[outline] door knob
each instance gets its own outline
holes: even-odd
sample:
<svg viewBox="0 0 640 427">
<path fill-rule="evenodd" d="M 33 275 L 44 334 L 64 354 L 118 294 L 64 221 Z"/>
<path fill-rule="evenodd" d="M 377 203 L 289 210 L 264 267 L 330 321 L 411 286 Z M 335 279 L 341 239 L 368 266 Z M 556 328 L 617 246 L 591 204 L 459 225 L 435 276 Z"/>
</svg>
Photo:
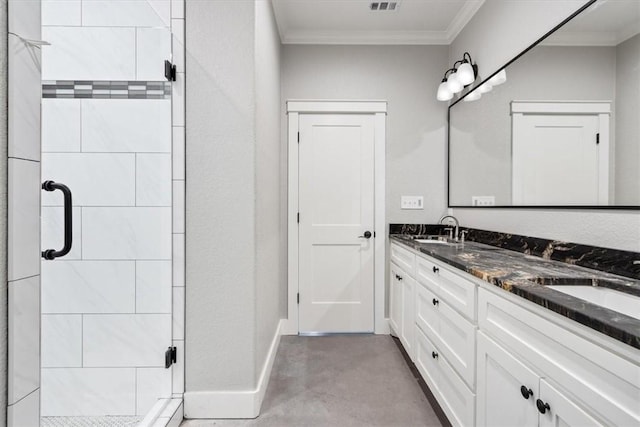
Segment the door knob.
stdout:
<svg viewBox="0 0 640 427">
<path fill-rule="evenodd" d="M 358 236 L 358 238 L 363 238 L 367 239 L 371 238 L 372 234 L 370 231 L 365 231 L 363 235 L 362 236 Z"/>
</svg>

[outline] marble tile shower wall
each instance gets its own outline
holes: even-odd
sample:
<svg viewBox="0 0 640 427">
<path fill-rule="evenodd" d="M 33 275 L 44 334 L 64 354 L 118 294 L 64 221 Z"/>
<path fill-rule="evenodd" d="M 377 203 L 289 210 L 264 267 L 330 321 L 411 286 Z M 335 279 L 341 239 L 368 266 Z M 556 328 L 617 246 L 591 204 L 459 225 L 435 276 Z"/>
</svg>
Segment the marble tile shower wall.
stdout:
<svg viewBox="0 0 640 427">
<path fill-rule="evenodd" d="M 96 0 L 42 0 L 42 38 L 52 44 L 43 49 L 42 74 L 43 85 L 42 114 L 42 178 L 66 183 L 73 191 L 74 245 L 70 254 L 61 260 L 42 262 L 41 297 L 42 326 L 41 373 L 41 416 L 120 415 L 144 415 L 157 400 L 183 391 L 182 366 L 164 369 L 164 351 L 173 343 L 182 354 L 182 318 L 184 311 L 184 214 L 184 120 L 183 103 L 184 67 L 180 65 L 181 81 L 172 84 L 173 98 L 155 95 L 101 99 L 81 87 L 74 97 L 59 87 L 71 84 L 85 86 L 90 82 L 165 82 L 163 62 L 182 49 L 184 2 L 164 0 L 102 1 Z M 59 193 L 42 193 L 42 247 L 61 247 L 63 228 L 63 209 Z M 174 63 L 184 55 L 175 54 Z M 101 83 L 92 86 L 102 91 Z"/>
</svg>

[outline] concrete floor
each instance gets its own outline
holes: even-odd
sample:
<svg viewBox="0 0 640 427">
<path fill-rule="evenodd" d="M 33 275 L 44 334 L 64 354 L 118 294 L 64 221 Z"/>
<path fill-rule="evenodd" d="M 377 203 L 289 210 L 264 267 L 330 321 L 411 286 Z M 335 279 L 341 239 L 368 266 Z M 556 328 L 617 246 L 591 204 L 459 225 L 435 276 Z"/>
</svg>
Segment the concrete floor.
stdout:
<svg viewBox="0 0 640 427">
<path fill-rule="evenodd" d="M 288 336 L 282 337 L 260 416 L 251 420 L 188 420 L 182 423 L 182 427 L 229 426 L 442 426 L 398 348 L 390 336 L 374 335 L 341 335 L 322 337 L 306 337 Z"/>
</svg>

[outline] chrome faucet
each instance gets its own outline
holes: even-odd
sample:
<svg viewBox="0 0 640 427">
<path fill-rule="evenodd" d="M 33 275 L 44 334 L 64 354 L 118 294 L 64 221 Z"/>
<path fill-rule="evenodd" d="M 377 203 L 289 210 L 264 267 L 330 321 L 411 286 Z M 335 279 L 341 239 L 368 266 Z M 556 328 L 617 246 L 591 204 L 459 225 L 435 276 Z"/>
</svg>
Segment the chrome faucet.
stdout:
<svg viewBox="0 0 640 427">
<path fill-rule="evenodd" d="M 443 221 L 448 218 L 453 220 L 455 223 L 454 240 L 457 241 L 459 240 L 459 222 L 457 218 L 451 215 L 445 215 L 439 219 L 439 224 L 443 224 Z"/>
</svg>

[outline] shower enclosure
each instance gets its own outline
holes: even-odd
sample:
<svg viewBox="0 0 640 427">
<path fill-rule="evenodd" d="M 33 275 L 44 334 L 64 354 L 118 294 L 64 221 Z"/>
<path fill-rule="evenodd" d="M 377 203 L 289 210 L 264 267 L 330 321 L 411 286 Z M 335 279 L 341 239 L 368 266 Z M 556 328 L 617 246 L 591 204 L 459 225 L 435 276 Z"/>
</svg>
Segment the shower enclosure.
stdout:
<svg viewBox="0 0 640 427">
<path fill-rule="evenodd" d="M 178 0 L 45 0 L 39 1 L 9 0 L 9 377 L 8 426 L 157 425 L 180 411 L 183 382 L 182 370 L 184 294 L 184 164 L 183 54 L 184 4 Z"/>
</svg>

